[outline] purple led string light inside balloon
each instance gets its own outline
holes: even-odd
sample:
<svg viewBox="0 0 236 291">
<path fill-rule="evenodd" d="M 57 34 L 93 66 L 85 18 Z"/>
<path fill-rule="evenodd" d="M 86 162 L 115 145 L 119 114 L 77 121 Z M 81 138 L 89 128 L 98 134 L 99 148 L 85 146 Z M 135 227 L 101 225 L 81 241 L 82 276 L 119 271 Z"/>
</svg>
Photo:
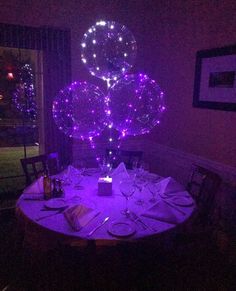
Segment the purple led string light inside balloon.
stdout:
<svg viewBox="0 0 236 291">
<path fill-rule="evenodd" d="M 20 76 L 20 82 L 17 86 L 17 90 L 13 93 L 13 97 L 12 99 L 13 103 L 17 109 L 19 111 L 23 114 L 25 118 L 28 118 L 34 121 L 36 120 L 37 114 L 37 106 L 35 98 L 34 76 L 32 72 L 32 68 L 30 64 L 25 64 L 21 67 Z"/>
<path fill-rule="evenodd" d="M 161 115 L 165 109 L 164 100 L 164 94 L 158 85 L 145 74 L 136 74 L 132 75 L 127 75 L 123 78 L 118 80 L 109 90 L 110 107 L 111 113 L 111 118 L 114 128 L 121 132 L 122 138 L 129 135 L 134 136 L 149 133 L 152 128 L 156 125 L 159 124 Z"/>
<path fill-rule="evenodd" d="M 86 82 L 74 82 L 69 86 L 60 91 L 56 97 L 53 102 L 53 117 L 58 128 L 64 132 L 67 136 L 83 140 L 87 139 L 91 141 L 94 137 L 99 136 L 102 131 L 103 131 L 107 124 L 107 119 L 104 114 L 104 110 L 106 110 L 105 105 L 103 101 L 105 97 L 103 93 L 97 86 L 90 84 Z"/>
<path fill-rule="evenodd" d="M 82 61 L 88 69 L 91 75 L 106 81 L 108 93 L 106 97 L 99 88 L 85 82 L 79 82 L 80 86 L 85 86 L 81 92 L 76 94 L 74 88 L 77 83 L 73 83 L 70 88 L 63 89 L 53 102 L 53 116 L 58 127 L 71 137 L 82 139 L 88 139 L 93 150 L 95 150 L 95 146 L 94 137 L 100 136 L 101 132 L 106 128 L 109 130 L 108 141 L 109 147 L 116 145 L 119 150 L 123 138 L 130 135 L 133 136 L 149 133 L 152 128 L 160 123 L 160 118 L 165 109 L 164 100 L 164 94 L 154 80 L 151 80 L 147 75 L 143 74 L 125 75 L 134 63 L 136 55 L 137 48 L 135 40 L 132 34 L 125 26 L 113 21 L 100 21 L 88 29 L 84 35 L 81 44 L 82 51 L 81 56 Z M 82 103 L 83 97 L 87 92 L 92 98 L 88 97 L 86 103 L 86 112 L 90 122 L 84 118 L 80 108 L 83 108 Z M 91 98 L 100 99 L 102 102 L 91 108 L 90 104 Z M 91 124 L 92 117 L 96 115 L 99 117 L 99 123 L 94 120 Z M 118 138 L 114 138 L 116 131 L 120 133 Z M 96 159 L 98 162 L 101 158 L 97 155 Z"/>
</svg>

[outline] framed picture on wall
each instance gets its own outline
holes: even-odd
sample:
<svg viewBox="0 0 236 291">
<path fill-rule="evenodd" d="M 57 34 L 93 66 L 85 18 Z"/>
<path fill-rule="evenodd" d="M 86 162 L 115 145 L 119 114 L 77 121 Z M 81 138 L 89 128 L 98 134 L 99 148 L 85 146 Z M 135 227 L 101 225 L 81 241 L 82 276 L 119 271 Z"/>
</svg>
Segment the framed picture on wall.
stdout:
<svg viewBox="0 0 236 291">
<path fill-rule="evenodd" d="M 233 46 L 229 46 L 207 50 L 198 51 L 196 55 L 195 76 L 194 88 L 193 105 L 195 107 L 214 109 L 233 111 L 236 111 L 236 45 L 231 45 Z"/>
</svg>

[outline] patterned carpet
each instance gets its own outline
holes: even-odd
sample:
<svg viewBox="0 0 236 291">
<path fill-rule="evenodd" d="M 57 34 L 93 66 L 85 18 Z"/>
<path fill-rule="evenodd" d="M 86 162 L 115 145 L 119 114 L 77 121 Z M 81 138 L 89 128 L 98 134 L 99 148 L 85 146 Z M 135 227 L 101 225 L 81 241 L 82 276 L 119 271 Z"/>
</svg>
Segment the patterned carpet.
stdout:
<svg viewBox="0 0 236 291">
<path fill-rule="evenodd" d="M 96 256 L 91 256 L 90 250 L 82 250 L 69 248 L 69 247 L 56 250 L 35 257 L 28 251 L 22 249 L 22 238 L 18 230 L 16 220 L 13 213 L 0 213 L 0 290 L 20 291 L 55 290 L 172 290 L 230 290 L 236 290 L 236 266 L 229 265 L 226 261 L 216 250 L 213 245 L 209 243 L 198 248 L 177 254 L 174 249 L 168 253 L 164 252 L 160 249 L 154 247 L 150 249 L 143 248 L 140 245 L 136 247 L 124 245 L 118 248 L 111 248 L 100 251 Z"/>
</svg>

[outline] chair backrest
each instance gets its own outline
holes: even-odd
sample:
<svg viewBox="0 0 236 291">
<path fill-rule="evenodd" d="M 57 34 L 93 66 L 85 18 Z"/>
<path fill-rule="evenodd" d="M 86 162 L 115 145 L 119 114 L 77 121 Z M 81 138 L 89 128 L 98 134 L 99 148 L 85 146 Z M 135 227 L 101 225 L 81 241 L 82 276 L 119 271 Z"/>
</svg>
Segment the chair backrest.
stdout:
<svg viewBox="0 0 236 291">
<path fill-rule="evenodd" d="M 21 163 L 24 173 L 26 177 L 26 183 L 27 185 L 31 184 L 34 180 L 40 177 L 47 169 L 49 170 L 49 174 L 56 174 L 59 170 L 59 164 L 58 153 L 49 153 L 51 154 L 46 154 L 27 158 L 21 159 Z"/>
<path fill-rule="evenodd" d="M 221 179 L 219 175 L 215 173 L 210 170 L 198 165 L 193 165 L 189 181 L 187 187 L 187 189 L 191 194 L 195 200 L 198 207 L 198 211 L 202 221 L 205 222 L 209 222 L 210 217 L 213 209 L 215 205 L 215 199 L 216 195 L 221 183 Z"/>
<path fill-rule="evenodd" d="M 120 162 L 124 162 L 124 165 L 125 163 L 127 169 L 132 169 L 134 160 L 138 162 L 136 163 L 140 163 L 142 159 L 143 153 L 142 151 L 121 150 L 118 149 L 106 149 L 106 157 L 111 159 L 113 164 L 113 167 L 116 167 Z"/>
</svg>

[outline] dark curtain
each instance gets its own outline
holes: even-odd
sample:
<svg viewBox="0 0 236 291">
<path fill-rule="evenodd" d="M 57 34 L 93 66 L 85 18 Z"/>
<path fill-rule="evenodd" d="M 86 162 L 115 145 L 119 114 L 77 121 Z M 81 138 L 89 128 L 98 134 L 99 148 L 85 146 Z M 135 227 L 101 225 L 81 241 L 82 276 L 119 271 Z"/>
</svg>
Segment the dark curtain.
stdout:
<svg viewBox="0 0 236 291">
<path fill-rule="evenodd" d="M 57 129 L 53 120 L 52 113 L 52 101 L 54 97 L 58 92 L 58 91 L 71 82 L 71 60 L 70 47 L 71 43 L 69 30 L 64 30 L 48 27 L 31 27 L 6 24 L 0 24 L 0 46 L 24 49 L 31 49 L 43 51 L 43 87 L 44 111 L 43 128 L 45 135 L 45 142 L 44 147 L 46 153 L 57 151 L 59 153 L 61 164 L 69 164 L 72 150 L 72 141 Z"/>
</svg>

